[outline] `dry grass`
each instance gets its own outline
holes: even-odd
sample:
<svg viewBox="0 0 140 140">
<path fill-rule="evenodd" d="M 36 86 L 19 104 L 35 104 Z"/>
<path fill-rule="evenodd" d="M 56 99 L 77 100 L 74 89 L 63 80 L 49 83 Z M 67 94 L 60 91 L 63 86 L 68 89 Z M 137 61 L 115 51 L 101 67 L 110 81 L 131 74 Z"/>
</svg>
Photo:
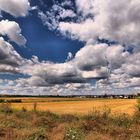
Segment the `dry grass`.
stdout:
<svg viewBox="0 0 140 140">
<path fill-rule="evenodd" d="M 136 111 L 133 116 L 128 115 L 123 113 L 123 114 L 117 113 L 119 114 L 110 115 L 110 110 L 107 106 L 102 108 L 102 113 L 95 109 L 85 115 L 62 114 L 56 114 L 51 112 L 45 111 L 39 111 L 37 103 L 32 105 L 32 112 L 24 109 L 20 110 L 16 110 L 12 109 L 11 104 L 7 103 L 0 104 L 0 140 L 140 140 L 140 102 L 138 102 Z M 109 104 L 108 100 L 104 100 Z"/>
<path fill-rule="evenodd" d="M 86 114 L 89 112 L 90 112 L 95 108 L 98 110 L 102 110 L 104 106 L 106 106 L 110 108 L 113 114 L 116 113 L 128 113 L 129 115 L 133 115 L 134 111 L 135 113 L 136 99 L 88 99 L 62 98 L 28 98 L 24 98 L 22 102 L 23 103 L 12 103 L 12 107 L 16 109 L 26 108 L 28 110 L 33 110 L 34 106 L 34 105 L 37 101 L 37 107 L 36 109 L 41 111 L 45 111 L 47 110 L 56 113 L 62 114 L 66 113 L 70 113 L 75 114 L 75 113 L 80 114 Z"/>
</svg>

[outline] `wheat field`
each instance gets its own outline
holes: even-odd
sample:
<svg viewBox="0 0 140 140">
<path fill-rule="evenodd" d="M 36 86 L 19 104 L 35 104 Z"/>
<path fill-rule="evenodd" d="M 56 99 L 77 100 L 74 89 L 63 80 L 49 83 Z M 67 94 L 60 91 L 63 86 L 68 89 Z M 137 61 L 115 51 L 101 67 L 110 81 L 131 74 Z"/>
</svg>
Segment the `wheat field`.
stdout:
<svg viewBox="0 0 140 140">
<path fill-rule="evenodd" d="M 95 109 L 101 111 L 106 107 L 111 109 L 111 113 L 126 113 L 130 115 L 133 115 L 134 112 L 136 107 L 137 101 L 136 99 L 93 99 L 89 98 L 91 99 L 69 98 L 33 98 L 29 97 L 31 98 L 17 98 L 22 100 L 22 102 L 20 103 L 11 103 L 13 109 L 22 109 L 23 107 L 28 110 L 33 110 L 35 102 L 36 104 L 36 109 L 42 111 L 50 111 L 56 113 L 62 114 L 66 113 L 77 114 L 84 114 L 82 115 L 92 112 L 94 108 Z M 9 98 L 4 98 L 7 100 L 9 99 Z M 16 99 L 14 98 L 10 98 L 11 99 Z"/>
</svg>

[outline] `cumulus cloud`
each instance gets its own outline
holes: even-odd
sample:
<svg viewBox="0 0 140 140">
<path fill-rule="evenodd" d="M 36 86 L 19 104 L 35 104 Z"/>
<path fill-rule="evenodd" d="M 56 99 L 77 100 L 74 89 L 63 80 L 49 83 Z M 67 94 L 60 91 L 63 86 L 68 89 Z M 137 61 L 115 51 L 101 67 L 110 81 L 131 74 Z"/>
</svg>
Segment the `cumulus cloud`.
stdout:
<svg viewBox="0 0 140 140">
<path fill-rule="evenodd" d="M 20 73 L 21 71 L 19 67 L 23 65 L 30 64 L 34 62 L 31 62 L 31 61 L 21 57 L 15 50 L 13 46 L 9 43 L 6 41 L 5 41 L 3 37 L 0 37 L 0 72 L 11 73 Z"/>
<path fill-rule="evenodd" d="M 126 66 L 126 65 L 129 66 L 131 60 L 132 62 L 137 59 L 138 59 L 138 54 L 132 54 L 126 50 L 123 46 L 119 45 L 112 45 L 110 46 L 106 44 L 96 44 L 92 45 L 87 45 L 78 51 L 73 59 L 64 63 L 53 63 L 45 61 L 41 62 L 39 62 L 38 58 L 34 55 L 32 59 L 33 63 L 30 63 L 30 65 L 24 66 L 22 70 L 24 74 L 27 74 L 31 76 L 30 78 L 22 80 L 22 85 L 26 86 L 28 85 L 40 87 L 47 87 L 57 85 L 73 84 L 76 83 L 81 85 L 83 83 L 85 84 L 89 82 L 90 79 L 95 79 L 97 80 L 95 85 L 94 86 L 93 84 L 91 89 L 96 87 L 96 91 L 99 87 L 99 89 L 104 89 L 104 88 L 108 90 L 114 88 L 118 89 L 132 87 L 136 87 L 138 84 L 139 80 L 136 81 L 134 77 L 138 77 L 138 75 L 132 75 Z M 131 63 L 136 66 L 135 63 Z M 134 68 L 134 73 L 136 72 Z M 70 52 L 70 54 L 68 56 L 72 54 Z M 101 90 L 100 93 L 102 93 Z"/>
<path fill-rule="evenodd" d="M 26 63 L 28 63 L 29 60 L 27 60 L 21 57 L 20 54 L 18 54 L 14 48 L 10 43 L 10 42 L 14 42 L 18 45 L 23 46 L 26 44 L 26 40 L 24 36 L 21 33 L 21 29 L 19 26 L 19 24 L 14 21 L 5 20 L 1 20 L 0 23 L 0 72 L 3 73 L 15 73 L 13 74 L 21 73 L 20 66 Z M 2 10 L 11 14 L 15 16 L 25 16 L 27 13 L 27 9 L 24 9 L 24 4 L 23 2 L 27 3 L 29 1 L 24 1 L 22 0 L 21 3 L 16 2 L 18 1 L 12 0 L 13 1 L 5 0 L 7 1 L 0 0 L 0 10 Z M 6 39 L 7 37 L 8 39 L 8 40 Z M 15 7 L 16 6 L 18 7 Z"/>
<path fill-rule="evenodd" d="M 20 65 L 22 60 L 21 56 L 15 51 L 12 45 L 7 42 L 1 37 L 0 38 L 0 64 L 4 64 L 15 65 Z"/>
<path fill-rule="evenodd" d="M 4 36 L 7 35 L 11 41 L 12 41 L 18 44 L 19 45 L 25 45 L 26 41 L 25 37 L 23 36 L 22 36 L 20 27 L 19 27 L 18 23 L 17 23 L 14 21 L 5 20 L 1 20 L 0 23 L 0 34 Z"/>
<path fill-rule="evenodd" d="M 31 85 L 35 85 L 37 86 L 38 84 L 44 86 L 57 84 L 74 83 L 81 83 L 85 82 L 85 80 L 82 76 L 80 71 L 70 62 L 66 63 L 56 63 L 58 64 L 47 62 L 43 62 L 38 64 L 32 65 L 28 67 L 24 70 L 23 69 L 24 73 L 28 74 L 32 76 L 28 81 Z"/>
<path fill-rule="evenodd" d="M 107 39 L 111 40 L 115 40 L 123 44 L 130 44 L 139 45 L 140 41 L 139 40 L 140 32 L 139 28 L 140 24 L 139 19 L 139 14 L 140 10 L 139 6 L 140 2 L 136 0 L 125 0 L 123 1 L 119 0 L 113 4 L 111 0 L 105 0 L 107 1 L 101 0 L 87 1 L 85 3 L 85 0 L 79 1 L 77 0 L 77 5 L 78 9 L 82 9 L 80 10 L 86 14 L 87 9 L 91 9 L 90 6 L 93 5 L 94 7 L 92 10 L 92 14 L 94 17 L 94 19 L 90 18 L 86 18 L 83 22 L 83 20 L 79 22 L 70 22 L 72 23 L 66 22 L 60 22 L 59 24 L 59 28 L 58 28 L 62 33 L 69 32 L 71 35 L 80 40 L 88 42 L 91 41 L 95 41 L 98 37 Z"/>
<path fill-rule="evenodd" d="M 76 0 L 76 4 L 78 13 L 82 13 L 82 16 L 86 16 L 90 14 L 93 14 L 94 4 L 93 6 L 93 1 L 91 0 Z"/>
<path fill-rule="evenodd" d="M 18 54 L 14 48 L 9 42 L 11 41 L 17 43 L 19 45 L 25 45 L 26 41 L 25 37 L 23 36 L 22 36 L 20 27 L 19 27 L 18 23 L 17 23 L 14 21 L 5 20 L 1 20 L 0 23 L 0 36 L 1 34 L 0 41 L 0 72 L 5 73 L 19 73 L 21 72 L 19 66 L 20 66 L 26 63 L 27 60 L 21 57 L 20 54 Z M 9 38 L 9 40 L 4 39 L 5 36 Z"/>
<path fill-rule="evenodd" d="M 140 35 L 140 28 L 139 30 L 140 22 L 139 20 L 140 16 L 140 10 L 139 6 L 140 2 L 137 0 L 119 0 L 113 3 L 111 0 L 75 0 L 75 4 L 71 1 L 65 1 L 56 3 L 47 11 L 41 11 L 38 6 L 32 8 L 29 10 L 38 9 L 38 15 L 46 26 L 51 30 L 57 30 L 64 35 L 85 42 L 85 44 L 74 56 L 69 51 L 66 61 L 63 63 L 54 63 L 46 61 L 40 62 L 37 56 L 33 56 L 30 60 L 23 59 L 14 49 L 10 44 L 1 37 L 0 40 L 0 71 L 8 71 L 21 72 L 30 76 L 26 79 L 18 79 L 15 92 L 20 91 L 22 88 L 24 94 L 30 92 L 36 94 L 41 92 L 45 94 L 47 91 L 51 94 L 73 93 L 77 94 L 81 93 L 82 95 L 86 91 L 91 95 L 93 91 L 97 94 L 104 94 L 109 92 L 114 94 L 118 92 L 125 93 L 121 90 L 127 88 L 136 89 L 140 84 L 140 64 L 139 57 L 140 59 L 139 47 L 140 43 L 139 39 Z M 21 34 L 21 30 L 18 23 L 6 20 L 2 20 L 0 23 L 0 35 L 4 36 L 6 35 L 10 40 L 20 45 L 25 45 L 26 39 Z M 12 9 L 2 9 L 0 5 L 0 9 L 15 16 L 23 16 L 27 15 L 29 5 L 27 0 L 27 9 L 23 6 L 22 8 L 27 10 L 16 13 L 20 8 L 20 6 L 18 7 L 16 12 Z M 133 45 L 135 49 L 129 52 L 129 45 Z M 96 83 L 91 85 L 89 80 L 96 80 Z M 115 44 L 110 44 L 106 41 L 115 41 Z M 103 39 L 104 43 L 99 42 Z M 10 1 L 14 3 L 14 0 Z M 32 86 L 32 89 L 29 87 Z"/>
<path fill-rule="evenodd" d="M 128 74 L 134 77 L 140 77 L 140 58 L 139 60 L 140 56 L 140 52 L 136 52 L 138 53 L 132 53 L 134 54 L 130 55 L 130 58 L 129 56 L 126 62 L 123 66 L 123 68 L 126 72 Z"/>
<path fill-rule="evenodd" d="M 0 0 L 0 10 L 1 10 L 10 14 L 16 17 L 22 16 L 26 16 L 28 13 L 28 9 L 29 11 L 30 4 L 28 0 L 19 0 L 21 1 L 15 0 Z"/>
<path fill-rule="evenodd" d="M 84 47 L 79 51 L 76 53 L 75 60 L 76 65 L 83 71 L 87 71 L 83 73 L 85 74 L 83 75 L 93 78 L 99 78 L 108 77 L 111 70 L 119 68 L 124 64 L 126 60 L 129 56 L 129 52 L 127 51 L 125 51 L 123 47 L 119 45 L 115 45 L 109 46 L 106 44 L 98 44 L 94 45 L 88 45 Z"/>
</svg>

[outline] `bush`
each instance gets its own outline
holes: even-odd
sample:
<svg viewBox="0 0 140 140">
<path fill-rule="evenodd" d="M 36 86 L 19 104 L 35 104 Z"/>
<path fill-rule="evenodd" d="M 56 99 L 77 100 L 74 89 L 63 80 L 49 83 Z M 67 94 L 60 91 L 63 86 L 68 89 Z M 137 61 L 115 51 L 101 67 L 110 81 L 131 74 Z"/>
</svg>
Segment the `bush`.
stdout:
<svg viewBox="0 0 140 140">
<path fill-rule="evenodd" d="M 102 118 L 106 120 L 108 119 L 111 112 L 111 109 L 106 106 L 103 108 L 101 115 L 102 113 Z"/>
<path fill-rule="evenodd" d="M 122 114 L 121 114 L 113 117 L 111 121 L 116 125 L 120 127 L 129 128 L 132 122 L 132 120 L 129 115 L 128 117 L 128 114 L 124 114 L 126 113 Z"/>
<path fill-rule="evenodd" d="M 33 124 L 38 127 L 44 128 L 48 128 L 51 129 L 55 127 L 57 125 L 55 123 L 51 118 L 43 116 L 42 117 L 38 117 L 36 116 L 33 120 Z"/>
<path fill-rule="evenodd" d="M 0 112 L 8 113 L 12 113 L 13 111 L 11 107 L 11 104 L 9 103 L 2 103 L 0 106 Z"/>
<path fill-rule="evenodd" d="M 100 130 L 100 129 L 103 125 L 101 127 L 101 123 L 100 123 L 95 120 L 94 121 L 92 120 L 87 120 L 83 122 L 81 128 L 84 132 L 88 133 L 90 131 L 95 131 L 98 130 L 96 131 Z"/>
<path fill-rule="evenodd" d="M 61 117 L 61 122 L 67 122 L 78 121 L 79 119 L 76 115 L 68 114 L 63 114 Z"/>
<path fill-rule="evenodd" d="M 27 109 L 24 107 L 22 107 L 21 110 L 23 112 L 27 112 Z"/>
<path fill-rule="evenodd" d="M 100 118 L 100 112 L 95 108 L 94 107 L 92 111 L 87 114 L 89 115 L 85 115 L 84 118 L 84 119 L 89 120 L 95 120 Z"/>
<path fill-rule="evenodd" d="M 28 138 L 28 140 L 48 140 L 48 139 L 45 135 L 45 130 L 41 128 L 31 134 Z"/>
</svg>

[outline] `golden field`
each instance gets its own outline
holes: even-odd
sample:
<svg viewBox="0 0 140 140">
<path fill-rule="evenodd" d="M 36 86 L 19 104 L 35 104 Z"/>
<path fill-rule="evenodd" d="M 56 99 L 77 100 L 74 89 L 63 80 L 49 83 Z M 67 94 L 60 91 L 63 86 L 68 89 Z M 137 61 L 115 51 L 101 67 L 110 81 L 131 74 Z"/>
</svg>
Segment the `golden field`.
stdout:
<svg viewBox="0 0 140 140">
<path fill-rule="evenodd" d="M 25 98 L 17 98 L 22 100 L 22 103 L 12 103 L 12 108 L 17 109 L 22 109 L 23 107 L 27 109 L 28 110 L 32 110 L 34 106 L 35 102 L 37 105 L 37 110 L 42 111 L 50 111 L 56 113 L 65 114 L 63 113 L 78 114 L 86 114 L 90 112 L 94 109 L 101 111 L 105 108 L 105 107 L 110 108 L 112 113 L 126 113 L 132 116 L 135 111 L 135 109 L 137 102 L 137 100 L 135 99 L 94 99 L 88 98 L 90 99 L 84 98 L 35 98 L 31 97 L 27 98 L 27 97 Z M 14 98 L 5 98 L 3 99 L 9 100 L 16 99 Z"/>
<path fill-rule="evenodd" d="M 1 98 L 0 109 L 0 140 L 140 140 L 140 99 L 105 99 L 71 98 L 30 98 Z M 110 115 L 110 108 L 112 111 L 112 115 Z"/>
</svg>

